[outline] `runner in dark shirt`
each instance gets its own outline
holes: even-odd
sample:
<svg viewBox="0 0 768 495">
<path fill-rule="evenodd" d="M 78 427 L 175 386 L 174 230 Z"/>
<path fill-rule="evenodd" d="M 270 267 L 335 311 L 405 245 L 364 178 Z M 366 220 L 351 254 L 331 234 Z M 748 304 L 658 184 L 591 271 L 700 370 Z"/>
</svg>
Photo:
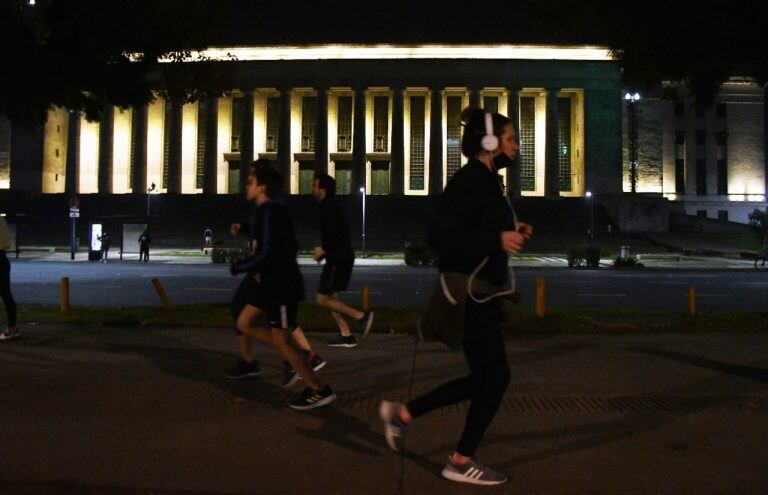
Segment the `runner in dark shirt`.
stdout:
<svg viewBox="0 0 768 495">
<path fill-rule="evenodd" d="M 336 180 L 327 174 L 320 174 L 315 177 L 313 184 L 313 194 L 319 201 L 321 236 L 321 245 L 314 249 L 314 259 L 319 262 L 325 260 L 317 292 L 317 303 L 330 310 L 332 316 L 338 324 L 341 334 L 329 342 L 328 346 L 352 348 L 357 346 L 357 340 L 351 333 L 344 315 L 357 322 L 362 340 L 368 337 L 375 317 L 373 311 L 364 312 L 351 307 L 339 300 L 338 293 L 347 290 L 353 267 L 355 258 L 350 239 L 349 226 L 341 208 L 335 198 Z"/>
</svg>

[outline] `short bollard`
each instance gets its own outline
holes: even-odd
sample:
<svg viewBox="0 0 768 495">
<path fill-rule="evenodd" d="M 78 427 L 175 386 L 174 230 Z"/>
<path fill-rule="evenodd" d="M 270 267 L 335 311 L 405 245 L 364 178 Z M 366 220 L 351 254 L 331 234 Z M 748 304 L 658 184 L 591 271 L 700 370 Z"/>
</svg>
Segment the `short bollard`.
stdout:
<svg viewBox="0 0 768 495">
<path fill-rule="evenodd" d="M 688 297 L 689 314 L 692 316 L 696 316 L 696 300 L 695 289 L 693 286 L 689 286 Z"/>
<path fill-rule="evenodd" d="M 60 310 L 62 314 L 68 314 L 70 311 L 69 286 L 69 277 L 62 277 L 60 287 Z"/>
<path fill-rule="evenodd" d="M 543 318 L 546 314 L 546 280 L 542 277 L 537 277 L 536 292 L 536 314 L 538 318 Z"/>
<path fill-rule="evenodd" d="M 158 278 L 152 278 L 152 283 L 156 290 L 163 304 L 164 308 L 169 310 L 174 308 L 170 301 L 166 291 L 164 287 Z"/>
<path fill-rule="evenodd" d="M 366 312 L 370 311 L 371 307 L 371 297 L 370 288 L 367 284 L 362 287 L 361 297 L 362 295 L 362 303 L 363 311 Z"/>
</svg>

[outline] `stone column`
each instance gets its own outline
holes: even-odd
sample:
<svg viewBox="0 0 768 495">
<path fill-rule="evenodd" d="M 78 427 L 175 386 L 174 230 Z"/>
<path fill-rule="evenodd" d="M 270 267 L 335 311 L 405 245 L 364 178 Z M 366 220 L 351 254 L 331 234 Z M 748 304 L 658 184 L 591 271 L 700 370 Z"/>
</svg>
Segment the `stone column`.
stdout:
<svg viewBox="0 0 768 495">
<path fill-rule="evenodd" d="M 143 105 L 138 107 L 134 107 L 132 113 L 131 134 L 131 138 L 134 148 L 134 152 L 132 158 L 132 194 L 137 195 L 141 195 L 146 194 L 147 186 L 147 105 Z"/>
<path fill-rule="evenodd" d="M 166 191 L 170 194 L 177 194 L 181 192 L 182 152 L 182 103 L 180 99 L 176 98 L 171 98 L 165 103 L 170 106 L 170 121 L 168 126 L 169 132 L 168 171 L 168 175 Z"/>
<path fill-rule="evenodd" d="M 404 160 L 405 154 L 404 145 L 404 89 L 395 88 L 393 92 L 392 142 L 391 157 L 391 187 L 390 192 L 394 195 L 402 195 L 404 191 Z"/>
<path fill-rule="evenodd" d="M 429 195 L 438 195 L 442 193 L 443 187 L 443 120 L 442 89 L 433 87 L 430 94 L 430 140 L 429 147 L 430 151 L 429 168 Z"/>
<path fill-rule="evenodd" d="M 548 198 L 559 198 L 559 170 L 558 147 L 558 96 L 559 88 L 547 88 L 546 105 L 546 136 L 545 159 L 545 196 Z"/>
<path fill-rule="evenodd" d="M 79 187 L 79 154 L 80 132 L 80 113 L 75 111 L 69 111 L 68 124 L 67 147 L 65 181 L 65 191 L 67 196 L 71 197 L 77 194 Z"/>
<path fill-rule="evenodd" d="M 217 194 L 218 163 L 218 98 L 214 96 L 206 98 L 206 116 L 205 139 L 204 170 L 203 189 L 203 193 L 209 195 L 213 195 Z"/>
<path fill-rule="evenodd" d="M 469 106 L 477 108 L 483 108 L 483 104 L 481 90 L 476 88 L 471 88 L 469 95 Z"/>
<path fill-rule="evenodd" d="M 513 198 L 517 198 L 522 196 L 521 189 L 521 157 L 519 153 L 512 165 L 506 169 L 506 173 L 507 195 Z M 508 100 L 507 115 L 512 122 L 519 142 L 520 123 L 519 112 L 519 102 L 520 88 L 510 88 L 508 92 Z"/>
<path fill-rule="evenodd" d="M 248 176 L 250 172 L 250 168 L 254 160 L 254 99 L 253 90 L 248 89 L 243 91 L 242 103 L 243 109 L 241 117 L 241 131 L 239 143 L 240 155 L 240 190 L 244 191 Z"/>
<path fill-rule="evenodd" d="M 328 90 L 324 88 L 319 88 L 316 92 L 316 101 L 317 105 L 315 131 L 315 172 L 326 174 L 328 170 Z"/>
<path fill-rule="evenodd" d="M 352 171 L 351 177 L 352 187 L 352 194 L 356 194 L 360 187 L 364 187 L 366 183 L 366 88 L 356 88 L 354 92 L 353 156 Z"/>
<path fill-rule="evenodd" d="M 102 113 L 99 128 L 98 176 L 98 192 L 101 194 L 112 194 L 113 157 L 113 127 L 114 107 L 111 105 L 106 105 Z"/>
<path fill-rule="evenodd" d="M 291 89 L 285 88 L 280 90 L 280 111 L 278 135 L 278 154 L 277 158 L 279 171 L 283 177 L 284 187 L 283 185 L 285 195 L 290 194 L 291 172 L 291 165 L 292 161 L 291 150 Z"/>
</svg>

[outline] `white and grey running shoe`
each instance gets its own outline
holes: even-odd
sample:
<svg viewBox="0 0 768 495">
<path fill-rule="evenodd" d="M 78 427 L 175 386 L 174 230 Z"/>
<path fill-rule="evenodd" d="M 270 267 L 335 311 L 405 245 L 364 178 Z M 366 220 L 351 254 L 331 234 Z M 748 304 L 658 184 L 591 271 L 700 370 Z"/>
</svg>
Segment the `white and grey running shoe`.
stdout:
<svg viewBox="0 0 768 495">
<path fill-rule="evenodd" d="M 365 313 L 363 318 L 357 322 L 360 329 L 361 336 L 361 340 L 366 340 L 370 333 L 374 320 L 374 311 L 369 311 Z"/>
<path fill-rule="evenodd" d="M 397 413 L 402 404 L 388 401 L 381 401 L 379 409 L 379 413 L 384 425 L 386 441 L 390 449 L 396 452 L 400 452 L 404 450 L 404 430 L 407 425 L 401 421 Z"/>
<path fill-rule="evenodd" d="M 503 474 L 481 463 L 474 458 L 464 464 L 455 464 L 450 457 L 442 472 L 442 476 L 447 479 L 456 482 L 487 486 L 503 484 L 507 481 L 507 477 Z"/>
</svg>

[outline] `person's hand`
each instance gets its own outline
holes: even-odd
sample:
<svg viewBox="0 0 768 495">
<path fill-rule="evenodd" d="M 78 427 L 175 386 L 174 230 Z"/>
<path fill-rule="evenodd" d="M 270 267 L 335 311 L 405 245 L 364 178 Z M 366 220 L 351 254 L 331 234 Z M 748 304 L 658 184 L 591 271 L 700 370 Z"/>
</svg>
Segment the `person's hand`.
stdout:
<svg viewBox="0 0 768 495">
<path fill-rule="evenodd" d="M 259 273 L 253 275 L 254 280 L 258 283 L 261 283 L 261 277 Z"/>
<path fill-rule="evenodd" d="M 321 246 L 316 246 L 314 249 L 313 256 L 315 261 L 319 262 L 325 255 L 326 254 L 324 250 L 323 250 Z"/>
<path fill-rule="evenodd" d="M 500 236 L 501 238 L 501 245 L 503 250 L 510 254 L 517 254 L 521 252 L 527 238 L 522 234 L 516 231 L 503 231 Z"/>
<path fill-rule="evenodd" d="M 532 236 L 533 232 L 533 227 L 529 224 L 522 222 L 518 222 L 518 227 L 517 232 L 521 234 L 525 237 L 526 241 Z"/>
<path fill-rule="evenodd" d="M 233 223 L 230 227 L 230 235 L 234 237 L 238 234 L 241 228 L 241 224 L 239 223 Z"/>
</svg>

